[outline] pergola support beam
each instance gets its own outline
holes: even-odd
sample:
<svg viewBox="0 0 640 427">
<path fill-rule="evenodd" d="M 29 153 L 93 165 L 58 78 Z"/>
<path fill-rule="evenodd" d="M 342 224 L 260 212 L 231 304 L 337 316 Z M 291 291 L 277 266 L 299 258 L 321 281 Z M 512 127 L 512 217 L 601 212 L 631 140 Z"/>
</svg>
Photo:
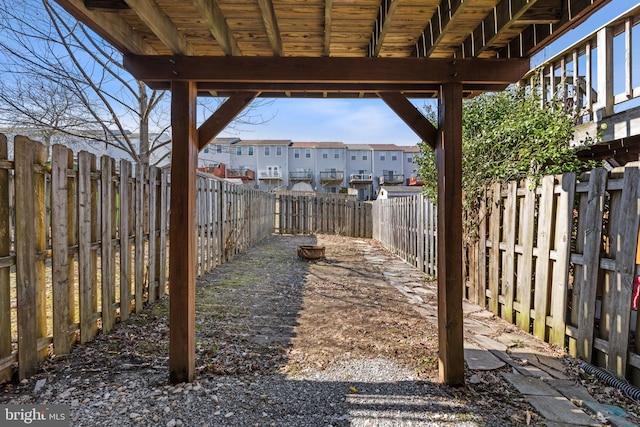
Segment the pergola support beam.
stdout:
<svg viewBox="0 0 640 427">
<path fill-rule="evenodd" d="M 199 150 L 201 150 L 211 141 L 241 112 L 259 95 L 259 92 L 237 92 L 231 95 L 198 129 L 198 140 Z"/>
<path fill-rule="evenodd" d="M 378 96 L 402 119 L 420 138 L 434 149 L 436 148 L 436 143 L 438 136 L 438 131 L 434 125 L 430 123 L 426 117 L 404 96 L 400 93 L 396 92 L 379 92 Z"/>
<path fill-rule="evenodd" d="M 437 259 L 439 362 L 439 380 L 449 385 L 464 385 L 463 322 L 462 297 L 463 278 L 462 273 L 462 102 L 463 97 L 461 84 L 447 84 L 441 86 L 439 102 L 439 134 L 435 153 L 438 179 L 437 228 L 438 255 Z"/>
<path fill-rule="evenodd" d="M 169 272 L 170 310 L 169 377 L 171 383 L 192 382 L 195 375 L 195 287 L 196 243 L 195 239 L 196 221 L 196 173 L 198 153 L 198 135 L 196 127 L 196 84 L 192 82 L 172 82 L 171 114 L 172 136 L 171 175 Z"/>
</svg>

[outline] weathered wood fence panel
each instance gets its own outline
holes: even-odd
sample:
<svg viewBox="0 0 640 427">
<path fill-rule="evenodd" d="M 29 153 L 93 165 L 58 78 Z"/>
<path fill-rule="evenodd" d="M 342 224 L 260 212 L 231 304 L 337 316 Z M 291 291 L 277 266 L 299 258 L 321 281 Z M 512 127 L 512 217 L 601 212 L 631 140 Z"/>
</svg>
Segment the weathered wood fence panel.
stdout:
<svg viewBox="0 0 640 427">
<path fill-rule="evenodd" d="M 373 238 L 381 243 L 389 250 L 428 275 L 435 276 L 437 272 L 436 251 L 437 246 L 436 233 L 437 218 L 435 205 L 424 195 L 411 196 L 376 200 L 373 204 Z"/>
<path fill-rule="evenodd" d="M 467 269 L 466 294 L 468 298 L 539 338 L 568 349 L 571 354 L 605 368 L 619 377 L 633 379 L 637 385 L 640 377 L 640 354 L 632 339 L 640 328 L 637 312 L 631 308 L 634 278 L 640 275 L 638 236 L 640 212 L 640 167 L 633 165 L 608 173 L 603 169 L 596 169 L 577 180 L 574 174 L 544 177 L 540 187 L 533 189 L 530 182 L 497 184 L 486 195 L 487 211 L 476 217 L 477 237 L 467 244 L 468 259 L 477 258 L 477 268 Z M 484 296 L 478 289 L 486 289 Z"/>
<path fill-rule="evenodd" d="M 314 194 L 288 191 L 276 193 L 276 215 L 275 219 L 276 231 L 281 234 L 311 234 L 315 233 L 336 234 L 352 237 L 370 238 L 372 234 L 372 202 L 356 201 L 352 196 L 341 194 Z"/>
<path fill-rule="evenodd" d="M 640 318 L 632 307 L 634 280 L 640 281 L 640 166 L 634 164 L 609 173 L 603 169 L 595 169 L 577 180 L 575 174 L 544 177 L 538 187 L 531 182 L 496 184 L 486 191 L 475 217 L 467 218 L 467 240 L 465 244 L 465 297 L 528 332 L 551 343 L 568 349 L 570 354 L 605 368 L 619 377 L 629 379 L 640 386 L 640 340 L 634 338 L 640 330 Z M 375 201 L 373 209 L 373 238 L 383 243 L 386 248 L 423 271 L 435 274 L 435 215 L 430 212 L 434 207 L 420 196 Z"/>
<path fill-rule="evenodd" d="M 108 332 L 118 321 L 126 321 L 132 312 L 141 312 L 143 306 L 165 296 L 168 280 L 169 170 L 136 165 L 135 173 L 130 162 L 103 157 L 98 161 L 92 153 L 80 152 L 76 162 L 70 149 L 53 145 L 50 165 L 46 163 L 46 150 L 42 144 L 20 136 L 14 138 L 14 162 L 8 159 L 8 140 L 0 133 L 0 383 L 11 379 L 16 361 L 20 380 L 32 374 L 49 351 L 60 354 L 68 353 L 75 342 L 85 343 L 101 332 Z M 203 243 L 199 248 L 198 273 L 203 274 L 274 232 L 275 195 L 223 182 L 213 176 L 199 175 L 198 233 Z"/>
</svg>

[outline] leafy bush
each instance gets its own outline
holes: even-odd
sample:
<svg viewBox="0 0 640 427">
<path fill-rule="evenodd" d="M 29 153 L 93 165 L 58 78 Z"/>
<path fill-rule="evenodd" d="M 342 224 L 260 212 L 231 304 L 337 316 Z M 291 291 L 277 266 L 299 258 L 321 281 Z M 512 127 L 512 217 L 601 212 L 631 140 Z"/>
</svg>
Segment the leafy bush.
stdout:
<svg viewBox="0 0 640 427">
<path fill-rule="evenodd" d="M 502 92 L 484 94 L 463 103 L 463 137 L 462 182 L 465 195 L 464 205 L 466 210 L 475 210 L 477 202 L 485 188 L 496 182 L 504 182 L 528 178 L 537 183 L 544 175 L 591 169 L 593 163 L 580 161 L 575 155 L 576 149 L 570 145 L 573 135 L 572 116 L 562 109 L 559 103 L 550 103 L 543 108 L 537 97 L 515 87 L 511 87 Z M 418 173 L 425 182 L 424 192 L 436 201 L 437 187 L 437 175 L 433 150 L 426 143 L 420 143 L 421 155 L 418 159 Z M 428 109 L 427 117 L 434 122 L 435 113 Z"/>
</svg>

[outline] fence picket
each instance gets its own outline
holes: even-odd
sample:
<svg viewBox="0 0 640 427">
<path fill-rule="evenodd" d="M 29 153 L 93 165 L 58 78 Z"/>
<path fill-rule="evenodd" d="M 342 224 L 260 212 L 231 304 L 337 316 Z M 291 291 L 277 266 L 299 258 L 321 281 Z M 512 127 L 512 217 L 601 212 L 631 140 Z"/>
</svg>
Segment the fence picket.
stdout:
<svg viewBox="0 0 640 427">
<path fill-rule="evenodd" d="M 513 305 L 515 290 L 515 264 L 516 260 L 515 251 L 516 229 L 517 182 L 510 182 L 507 187 L 507 197 L 505 201 L 504 214 L 504 229 L 505 251 L 503 255 L 502 274 L 502 294 L 504 297 L 504 304 L 501 311 L 502 318 L 511 323 L 514 321 L 513 310 Z"/>
<path fill-rule="evenodd" d="M 68 179 L 68 171 L 73 169 L 73 152 L 62 145 L 53 145 L 52 150 L 52 203 L 51 222 L 52 263 L 53 323 L 53 341 L 55 352 L 60 355 L 69 353 L 71 346 L 69 330 L 74 318 L 74 305 L 73 301 L 74 291 L 74 260 L 68 249 L 74 245 L 74 233 L 69 231 L 75 229 L 73 216 L 74 208 L 74 190 L 73 179 Z"/>
<path fill-rule="evenodd" d="M 125 160 L 120 160 L 119 209 L 119 234 L 120 286 L 120 320 L 124 322 L 129 318 L 130 311 L 131 291 L 131 255 L 129 237 L 130 214 L 131 204 L 130 180 L 131 176 L 131 163 Z"/>
<path fill-rule="evenodd" d="M 134 244 L 134 259 L 139 260 L 144 260 L 144 220 L 145 182 L 145 167 L 141 164 L 137 164 L 135 171 L 136 176 L 135 193 L 135 211 L 134 215 L 135 219 Z M 139 313 L 143 310 L 144 296 L 144 262 L 136 262 L 134 265 L 135 313 Z"/>
<path fill-rule="evenodd" d="M 545 176 L 542 180 L 542 190 L 538 210 L 538 226 L 536 242 L 537 255 L 536 262 L 534 288 L 534 313 L 533 332 L 535 336 L 542 340 L 546 339 L 546 319 L 548 307 L 549 292 L 550 262 L 549 252 L 551 247 L 551 233 L 552 222 L 551 217 L 553 212 L 554 198 L 554 176 Z"/>
<path fill-rule="evenodd" d="M 598 168 L 591 172 L 589 183 L 589 192 L 587 196 L 586 211 L 580 213 L 585 215 L 585 225 L 584 234 L 576 238 L 583 240 L 583 261 L 580 284 L 580 297 L 578 309 L 577 356 L 588 362 L 591 362 L 593 350 L 593 337 L 596 306 L 596 286 L 598 282 L 604 201 L 604 195 L 606 187 L 607 176 L 606 169 Z M 581 273 L 576 268 L 576 274 Z"/>
<path fill-rule="evenodd" d="M 10 262 L 6 262 L 0 269 L 0 362 L 4 362 L 7 358 L 12 360 L 12 346 L 11 321 Z M 10 257 L 11 242 L 10 213 L 9 182 L 9 171 L 5 168 L 0 168 L 0 259 L 9 261 Z M 8 160 L 7 137 L 0 133 L 0 161 L 4 161 Z M 4 382 L 11 379 L 11 367 L 10 365 L 4 369 L 0 368 L 0 382 Z"/>
<path fill-rule="evenodd" d="M 521 219 L 522 229 L 521 242 L 522 250 L 521 261 L 518 268 L 517 297 L 520 304 L 520 310 L 516 318 L 520 328 L 526 332 L 530 332 L 531 325 L 532 287 L 534 236 L 535 231 L 536 193 L 530 180 L 526 180 L 524 184 L 524 196 Z"/>
<path fill-rule="evenodd" d="M 572 224 L 576 177 L 574 173 L 566 173 L 559 178 L 559 188 L 560 192 L 556 208 L 556 224 L 554 249 L 556 253 L 556 257 L 553 267 L 553 273 L 551 297 L 551 328 L 549 334 L 549 342 L 563 348 L 565 343 L 567 300 L 568 291 L 571 243 L 571 228 Z"/>
<path fill-rule="evenodd" d="M 101 285 L 102 329 L 105 333 L 110 331 L 115 324 L 115 263 L 114 259 L 115 257 L 112 243 L 115 236 L 115 192 L 113 179 L 115 172 L 115 163 L 113 159 L 104 155 L 101 159 L 101 239 Z"/>
<path fill-rule="evenodd" d="M 155 302 L 159 297 L 157 274 L 158 266 L 158 237 L 156 232 L 158 223 L 157 207 L 158 197 L 157 177 L 158 169 L 153 166 L 149 168 L 149 191 L 148 216 L 149 220 L 148 225 L 148 271 L 147 275 L 148 279 L 148 299 L 149 303 Z M 201 247 L 201 256 L 204 257 L 204 252 Z"/>
<path fill-rule="evenodd" d="M 97 312 L 97 252 L 92 247 L 93 243 L 97 241 L 97 204 L 93 198 L 97 193 L 97 184 L 91 175 L 96 172 L 96 156 L 82 150 L 78 156 L 78 229 L 79 297 L 80 319 L 80 342 L 83 344 L 91 340 L 97 334 L 97 320 L 94 316 Z"/>
<path fill-rule="evenodd" d="M 159 257 L 160 265 L 158 277 L 158 289 L 161 296 L 165 296 L 167 289 L 167 276 L 168 254 L 167 238 L 169 230 L 168 229 L 168 217 L 169 205 L 168 190 L 169 186 L 168 175 L 168 170 L 161 170 L 160 189 L 161 193 L 160 198 L 160 213 L 159 217 L 160 221 L 160 232 L 159 241 L 160 255 Z M 210 263 L 210 270 L 215 266 Z"/>
<path fill-rule="evenodd" d="M 38 340 L 46 335 L 46 322 L 43 329 L 43 320 L 46 320 L 45 297 L 45 287 L 40 281 L 43 275 L 42 266 L 37 259 L 37 251 L 42 249 L 38 231 L 44 232 L 43 227 L 40 223 L 44 221 L 43 214 L 44 208 L 38 208 L 35 199 L 44 194 L 44 181 L 36 177 L 35 165 L 45 163 L 42 154 L 43 146 L 23 136 L 17 136 L 14 140 L 15 165 L 16 205 L 16 276 L 18 321 L 18 376 L 21 380 L 30 376 L 37 369 L 39 348 Z"/>
<path fill-rule="evenodd" d="M 502 204 L 501 203 L 501 188 L 500 183 L 495 183 L 491 189 L 491 198 L 489 228 L 489 237 L 491 244 L 489 248 L 488 291 L 490 291 L 489 302 L 488 306 L 490 311 L 498 316 L 499 312 L 499 289 L 500 273 L 499 269 L 500 261 L 500 231 Z"/>
<path fill-rule="evenodd" d="M 638 229 L 639 224 L 640 180 L 640 168 L 631 167 L 626 169 L 624 174 L 620 209 L 617 213 L 618 217 L 616 263 L 612 282 L 610 327 L 608 361 L 608 370 L 621 377 L 625 376 L 627 367 L 628 349 L 630 334 L 631 303 L 636 264 L 635 253 L 638 247 L 638 238 L 636 233 L 628 231 Z"/>
</svg>

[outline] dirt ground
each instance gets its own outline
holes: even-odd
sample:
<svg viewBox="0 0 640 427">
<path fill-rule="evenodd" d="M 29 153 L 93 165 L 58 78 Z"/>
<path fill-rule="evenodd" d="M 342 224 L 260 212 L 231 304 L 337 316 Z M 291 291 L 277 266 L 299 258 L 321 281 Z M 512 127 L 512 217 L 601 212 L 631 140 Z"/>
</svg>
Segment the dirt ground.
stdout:
<svg viewBox="0 0 640 427">
<path fill-rule="evenodd" d="M 431 378 L 437 374 L 437 332 L 415 313 L 404 297 L 386 283 L 381 273 L 366 263 L 351 241 L 343 237 L 323 235 L 319 237 L 293 237 L 277 238 L 268 244 L 261 246 L 259 258 L 238 256 L 233 262 L 216 270 L 213 280 L 205 277 L 199 281 L 198 316 L 198 341 L 209 345 L 200 347 L 201 369 L 218 373 L 245 373 L 258 370 L 265 373 L 276 368 L 279 372 L 293 374 L 305 369 L 324 369 L 330 362 L 383 356 L 393 358 L 412 366 L 422 375 Z M 325 259 L 307 262 L 295 256 L 298 244 L 322 244 L 326 247 Z"/>
</svg>

